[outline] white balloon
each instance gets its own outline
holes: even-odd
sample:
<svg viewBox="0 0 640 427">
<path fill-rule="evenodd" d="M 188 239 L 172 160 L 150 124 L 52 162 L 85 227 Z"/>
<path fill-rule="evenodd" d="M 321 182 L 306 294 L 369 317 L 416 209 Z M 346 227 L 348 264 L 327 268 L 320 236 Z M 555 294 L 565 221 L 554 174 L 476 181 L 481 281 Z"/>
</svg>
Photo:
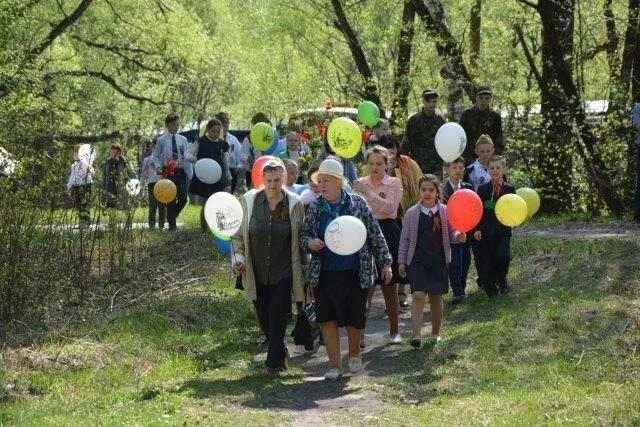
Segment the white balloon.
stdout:
<svg viewBox="0 0 640 427">
<path fill-rule="evenodd" d="M 325 231 L 324 241 L 329 250 L 339 255 L 345 256 L 353 254 L 359 251 L 364 245 L 367 235 L 367 231 L 365 226 L 360 219 L 353 216 L 345 215 L 337 218 L 330 222 Z"/>
<path fill-rule="evenodd" d="M 125 188 L 128 194 L 132 196 L 136 196 L 140 193 L 141 189 L 141 185 L 140 181 L 136 178 L 131 178 L 133 179 L 128 180 L 125 186 Z"/>
<path fill-rule="evenodd" d="M 203 183 L 208 184 L 213 184 L 217 182 L 221 179 L 222 175 L 222 169 L 219 163 L 214 160 L 210 158 L 202 158 L 197 161 L 195 165 L 195 174 Z"/>
<path fill-rule="evenodd" d="M 441 126 L 436 133 L 434 140 L 436 150 L 438 154 L 444 162 L 452 162 L 463 154 L 466 146 L 467 140 L 466 134 L 464 130 L 458 123 L 452 122 L 448 122 Z"/>
<path fill-rule="evenodd" d="M 205 219 L 210 229 L 216 234 L 227 237 L 233 236 L 240 228 L 243 218 L 243 210 L 241 204 L 235 196 L 225 192 L 217 192 L 208 198 L 205 204 L 204 211 Z"/>
</svg>

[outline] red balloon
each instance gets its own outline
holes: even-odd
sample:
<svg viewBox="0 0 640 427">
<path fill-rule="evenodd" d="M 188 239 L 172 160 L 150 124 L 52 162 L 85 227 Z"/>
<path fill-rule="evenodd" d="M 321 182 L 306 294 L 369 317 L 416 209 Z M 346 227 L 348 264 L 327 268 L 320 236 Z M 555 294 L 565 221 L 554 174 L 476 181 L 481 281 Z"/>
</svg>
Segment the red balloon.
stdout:
<svg viewBox="0 0 640 427">
<path fill-rule="evenodd" d="M 256 159 L 252 167 L 251 175 L 251 179 L 253 187 L 257 189 L 264 187 L 263 179 L 263 175 L 262 171 L 265 163 L 270 160 L 277 160 L 281 162 L 279 158 L 269 155 L 264 155 Z M 287 185 L 287 178 L 286 167 L 283 176 L 283 187 Z"/>
<path fill-rule="evenodd" d="M 483 213 L 483 206 L 480 197 L 473 191 L 469 189 L 461 189 L 454 192 L 447 202 L 447 216 L 449 221 L 454 228 L 461 232 L 467 232 L 473 229 L 481 220 Z"/>
</svg>

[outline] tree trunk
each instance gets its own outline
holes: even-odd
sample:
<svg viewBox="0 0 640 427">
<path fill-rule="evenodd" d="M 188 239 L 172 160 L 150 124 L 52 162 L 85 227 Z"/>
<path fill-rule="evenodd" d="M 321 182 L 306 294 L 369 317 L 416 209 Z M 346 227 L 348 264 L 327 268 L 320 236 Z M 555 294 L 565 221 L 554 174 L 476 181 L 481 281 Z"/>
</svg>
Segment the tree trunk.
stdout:
<svg viewBox="0 0 640 427">
<path fill-rule="evenodd" d="M 330 0 L 336 16 L 333 22 L 334 27 L 342 33 L 347 43 L 352 55 L 353 59 L 360 74 L 364 81 L 363 90 L 363 98 L 371 101 L 377 104 L 380 109 L 381 115 L 384 118 L 384 112 L 378 89 L 364 51 L 355 31 L 348 20 L 345 13 L 344 9 L 340 0 Z"/>
<path fill-rule="evenodd" d="M 402 19 L 402 27 L 400 33 L 398 44 L 398 52 L 394 83 L 394 98 L 392 106 L 392 112 L 390 120 L 392 127 L 403 129 L 407 120 L 408 110 L 408 97 L 410 90 L 410 84 L 409 77 L 414 31 L 415 9 L 413 8 L 411 0 L 404 0 Z"/>
<path fill-rule="evenodd" d="M 479 56 L 480 58 L 481 40 L 481 22 L 482 0 L 475 0 L 475 2 L 471 9 L 470 16 L 470 67 L 473 71 L 477 71 Z"/>
<path fill-rule="evenodd" d="M 443 64 L 441 70 L 441 74 L 444 79 L 452 89 L 452 93 L 464 91 L 473 102 L 475 91 L 475 86 L 464 62 L 462 50 L 457 42 L 454 38 L 446 22 L 443 6 L 440 0 L 413 0 L 412 2 L 416 12 L 423 22 L 426 30 L 434 39 L 437 53 Z M 455 115 L 455 111 L 450 111 L 449 115 Z M 458 109 L 454 105 L 454 110 Z"/>
<path fill-rule="evenodd" d="M 573 50 L 574 0 L 539 0 L 538 7 L 542 25 L 541 32 L 542 43 L 541 52 L 542 57 L 541 80 L 548 90 L 542 91 L 541 104 L 543 139 L 539 152 L 537 161 L 541 174 L 541 189 L 542 209 L 546 212 L 555 213 L 571 209 L 573 196 L 572 164 L 573 150 L 572 142 L 575 138 L 570 124 L 572 120 L 562 88 L 561 79 L 573 79 L 572 55 Z M 561 63 L 557 62 L 560 57 Z"/>
</svg>

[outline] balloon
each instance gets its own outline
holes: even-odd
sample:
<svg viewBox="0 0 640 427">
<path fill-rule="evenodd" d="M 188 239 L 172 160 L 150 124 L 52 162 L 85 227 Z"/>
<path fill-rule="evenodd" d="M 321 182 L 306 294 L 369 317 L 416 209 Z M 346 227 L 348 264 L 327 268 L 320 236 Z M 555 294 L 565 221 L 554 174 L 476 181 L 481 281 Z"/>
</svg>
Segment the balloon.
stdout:
<svg viewBox="0 0 640 427">
<path fill-rule="evenodd" d="M 261 188 L 264 186 L 263 181 L 263 174 L 262 170 L 266 162 L 270 160 L 275 160 L 282 164 L 284 169 L 284 164 L 281 159 L 270 155 L 266 155 L 258 158 L 253 164 L 251 174 L 251 178 L 252 184 L 254 188 Z M 286 167 L 283 176 L 283 186 L 286 186 L 287 178 Z"/>
<path fill-rule="evenodd" d="M 173 201 L 176 197 L 177 193 L 177 189 L 175 185 L 171 180 L 167 179 L 160 179 L 154 186 L 153 192 L 154 196 L 158 202 L 163 204 L 167 204 Z"/>
<path fill-rule="evenodd" d="M 264 151 L 268 149 L 273 145 L 275 136 L 275 131 L 269 123 L 260 122 L 255 124 L 252 128 L 250 132 L 250 139 L 254 147 L 259 151 Z"/>
<path fill-rule="evenodd" d="M 286 140 L 283 138 L 274 141 L 274 143 L 268 149 L 263 152 L 264 155 L 271 155 L 278 156 L 281 152 L 286 151 L 287 147 Z"/>
<path fill-rule="evenodd" d="M 444 162 L 451 162 L 461 156 L 465 149 L 467 141 L 466 134 L 463 128 L 458 123 L 452 122 L 448 122 L 441 126 L 438 130 L 435 136 L 434 141 L 437 152 Z"/>
<path fill-rule="evenodd" d="M 452 194 L 447 203 L 447 217 L 452 226 L 457 230 L 464 233 L 472 230 L 479 223 L 482 218 L 483 212 L 483 205 L 479 196 L 473 191 L 469 189 L 459 189 Z"/>
<path fill-rule="evenodd" d="M 215 246 L 221 253 L 225 255 L 229 255 L 231 252 L 231 243 L 230 238 L 219 237 L 215 234 L 213 237 L 213 242 Z"/>
<path fill-rule="evenodd" d="M 196 176 L 205 184 L 213 184 L 217 182 L 221 179 L 222 175 L 222 170 L 220 164 L 214 160 L 210 158 L 202 158 L 197 161 L 194 168 Z"/>
<path fill-rule="evenodd" d="M 241 204 L 235 196 L 225 192 L 217 192 L 208 198 L 205 204 L 204 211 L 205 219 L 210 228 L 217 237 L 230 237 L 238 231 L 241 225 L 243 217 L 243 212 Z"/>
<path fill-rule="evenodd" d="M 363 101 L 358 105 L 357 114 L 358 120 L 367 127 L 371 128 L 378 124 L 380 117 L 380 112 L 378 106 L 374 102 L 370 101 Z"/>
<path fill-rule="evenodd" d="M 516 194 L 505 194 L 498 199 L 495 206 L 495 213 L 499 222 L 508 227 L 516 227 L 522 224 L 527 219 L 527 205 L 524 199 L 520 196 Z"/>
<path fill-rule="evenodd" d="M 527 204 L 528 218 L 530 218 L 539 210 L 540 206 L 540 198 L 538 194 L 534 189 L 526 187 L 517 189 L 515 193 L 523 198 Z"/>
<path fill-rule="evenodd" d="M 345 215 L 337 218 L 330 222 L 327 227 L 325 232 L 324 239 L 326 246 L 333 252 L 339 255 L 350 255 L 359 251 L 363 246 L 366 240 L 367 234 L 366 228 L 360 219 L 353 216 Z"/>
<path fill-rule="evenodd" d="M 362 134 L 360 129 L 356 123 L 350 119 L 345 117 L 339 117 L 331 121 L 327 130 L 327 139 L 330 147 L 340 157 L 347 159 L 354 157 L 360 152 L 362 141 Z"/>
<path fill-rule="evenodd" d="M 140 181 L 136 178 L 131 178 L 133 179 L 128 180 L 126 184 L 125 183 L 125 188 L 127 192 L 130 196 L 136 196 L 140 193 L 141 189 L 141 185 Z"/>
</svg>

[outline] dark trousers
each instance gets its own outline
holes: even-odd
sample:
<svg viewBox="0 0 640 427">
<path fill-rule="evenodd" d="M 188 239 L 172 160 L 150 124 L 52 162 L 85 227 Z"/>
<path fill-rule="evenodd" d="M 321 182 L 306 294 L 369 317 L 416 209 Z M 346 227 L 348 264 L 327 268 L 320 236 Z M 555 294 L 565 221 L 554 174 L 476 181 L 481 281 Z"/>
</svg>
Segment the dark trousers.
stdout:
<svg viewBox="0 0 640 427">
<path fill-rule="evenodd" d="M 636 222 L 640 222 L 640 145 L 636 143 L 635 148 L 635 174 L 634 197 L 634 219 Z"/>
<path fill-rule="evenodd" d="M 273 369 L 285 368 L 286 347 L 284 341 L 287 323 L 291 312 L 291 303 L 292 279 L 289 277 L 274 285 L 266 286 L 256 283 L 257 298 L 254 304 L 259 322 L 262 329 L 266 335 L 268 340 L 268 346 L 266 366 Z"/>
<path fill-rule="evenodd" d="M 187 180 L 186 173 L 182 170 L 177 170 L 170 179 L 176 185 L 177 193 L 175 200 L 168 204 L 167 205 L 167 217 L 170 229 L 176 229 L 176 219 L 186 204 L 187 200 Z"/>
<path fill-rule="evenodd" d="M 71 194 L 73 201 L 73 206 L 77 209 L 80 223 L 82 224 L 86 224 L 90 223 L 90 212 L 89 201 L 91 194 L 91 184 L 87 184 L 85 185 L 75 186 L 71 187 Z"/>
<path fill-rule="evenodd" d="M 462 244 L 451 244 L 451 261 L 449 271 L 449 277 L 454 297 L 455 296 L 461 296 L 465 295 L 465 290 L 471 259 L 471 253 L 469 244 L 466 243 Z"/>
<path fill-rule="evenodd" d="M 164 228 L 164 224 L 166 220 L 167 212 L 167 205 L 159 203 L 155 198 L 153 192 L 154 187 L 156 183 L 150 183 L 147 185 L 148 191 L 148 220 L 149 228 L 154 228 L 156 223 L 156 211 L 158 215 L 158 224 L 159 228 Z"/>
<path fill-rule="evenodd" d="M 488 295 L 493 295 L 497 294 L 499 289 L 506 286 L 506 278 L 508 273 L 510 261 L 510 236 L 483 235 L 480 242 L 474 242 L 474 255 L 476 266 L 478 273 L 478 285 L 486 291 Z"/>
</svg>

